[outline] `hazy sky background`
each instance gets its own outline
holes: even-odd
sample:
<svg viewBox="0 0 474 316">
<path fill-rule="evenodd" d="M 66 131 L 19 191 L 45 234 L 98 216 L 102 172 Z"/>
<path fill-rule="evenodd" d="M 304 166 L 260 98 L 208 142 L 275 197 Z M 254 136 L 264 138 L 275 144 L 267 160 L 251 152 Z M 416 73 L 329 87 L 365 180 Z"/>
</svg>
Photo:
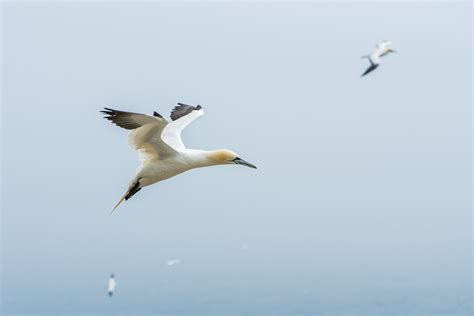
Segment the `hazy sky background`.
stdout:
<svg viewBox="0 0 474 316">
<path fill-rule="evenodd" d="M 373 3 L 98 3 L 2 3 L 2 289 L 4 313 L 85 314 L 155 314 L 159 313 L 226 314 L 425 314 L 469 315 L 472 302 L 471 135 L 472 3 L 377 4 Z M 126 132 L 104 120 L 98 112 L 104 106 L 144 113 L 156 111 L 166 116 L 177 101 L 203 105 L 206 115 L 183 132 L 187 147 L 207 149 L 228 148 L 260 167 L 256 170 L 233 165 L 195 170 L 147 188 L 122 205 L 113 217 L 108 213 L 124 192 L 138 165 L 137 155 L 127 147 Z M 378 70 L 360 79 L 368 61 L 359 59 L 383 39 L 391 39 L 399 53 L 387 56 Z M 106 296 L 105 287 L 109 273 L 116 273 L 118 288 L 112 300 Z M 177 257 L 182 263 L 169 268 L 164 262 Z"/>
</svg>

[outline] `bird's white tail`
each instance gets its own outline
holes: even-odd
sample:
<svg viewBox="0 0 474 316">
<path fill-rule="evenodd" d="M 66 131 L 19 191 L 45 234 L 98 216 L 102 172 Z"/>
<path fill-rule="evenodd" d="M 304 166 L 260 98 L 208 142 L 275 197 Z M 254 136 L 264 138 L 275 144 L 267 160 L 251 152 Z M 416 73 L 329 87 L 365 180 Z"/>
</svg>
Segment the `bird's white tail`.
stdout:
<svg viewBox="0 0 474 316">
<path fill-rule="evenodd" d="M 128 200 L 130 198 L 139 191 L 141 190 L 140 184 L 139 181 L 141 179 L 139 179 L 132 185 L 131 185 L 127 191 L 118 202 L 112 210 L 110 214 L 112 214 L 115 210 L 124 200 Z"/>
<path fill-rule="evenodd" d="M 111 214 L 115 211 L 118 206 L 125 200 L 125 198 L 129 192 L 127 191 L 118 202 L 114 207 L 110 213 Z"/>
</svg>

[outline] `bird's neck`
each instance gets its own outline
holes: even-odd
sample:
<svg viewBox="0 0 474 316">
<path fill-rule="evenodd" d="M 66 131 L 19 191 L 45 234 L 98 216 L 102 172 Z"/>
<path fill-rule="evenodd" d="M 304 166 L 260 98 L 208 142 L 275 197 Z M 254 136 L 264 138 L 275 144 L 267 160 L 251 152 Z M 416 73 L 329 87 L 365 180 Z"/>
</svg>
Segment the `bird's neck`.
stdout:
<svg viewBox="0 0 474 316">
<path fill-rule="evenodd" d="M 188 150 L 188 158 L 193 168 L 212 166 L 222 164 L 219 162 L 218 155 L 219 151 L 217 150 L 207 151 L 190 149 L 192 150 Z"/>
</svg>

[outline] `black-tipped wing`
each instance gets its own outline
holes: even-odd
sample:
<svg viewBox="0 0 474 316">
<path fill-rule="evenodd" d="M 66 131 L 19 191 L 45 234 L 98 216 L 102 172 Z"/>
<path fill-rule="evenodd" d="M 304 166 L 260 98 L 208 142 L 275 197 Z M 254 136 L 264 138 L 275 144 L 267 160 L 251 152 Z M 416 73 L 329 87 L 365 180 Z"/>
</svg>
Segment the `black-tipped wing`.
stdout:
<svg viewBox="0 0 474 316">
<path fill-rule="evenodd" d="M 152 123 L 157 123 L 157 119 L 163 121 L 162 123 L 166 124 L 166 120 L 158 113 L 154 112 L 153 116 L 142 114 L 137 113 L 120 111 L 108 108 L 104 108 L 104 110 L 99 112 L 106 114 L 105 118 L 120 127 L 127 129 L 132 130 L 147 124 Z"/>
<path fill-rule="evenodd" d="M 133 149 L 137 150 L 141 161 L 144 163 L 151 159 L 160 159 L 175 154 L 176 152 L 170 145 L 162 139 L 162 132 L 168 123 L 162 116 L 155 112 L 153 116 L 129 112 L 125 112 L 106 108 L 101 112 L 108 115 L 104 117 L 113 123 L 123 128 L 131 130 L 129 137 L 129 143 Z"/>
<path fill-rule="evenodd" d="M 374 70 L 379 66 L 378 64 L 374 64 L 372 63 L 368 69 L 367 67 L 367 69 L 361 76 L 361 77 L 366 75 Z"/>
<path fill-rule="evenodd" d="M 178 103 L 178 107 L 177 105 L 172 111 L 170 116 L 173 121 L 174 121 L 190 113 L 195 110 L 199 110 L 203 108 L 200 105 L 194 106 L 189 105 L 181 103 Z"/>
<path fill-rule="evenodd" d="M 181 151 L 186 149 L 182 141 L 181 136 L 181 131 L 185 128 L 191 123 L 200 117 L 204 114 L 202 107 L 200 105 L 194 106 L 187 105 L 182 103 L 178 103 L 178 105 L 173 110 L 171 114 L 172 121 L 164 128 L 162 135 L 163 140 L 168 144 L 174 149 L 178 151 Z"/>
</svg>

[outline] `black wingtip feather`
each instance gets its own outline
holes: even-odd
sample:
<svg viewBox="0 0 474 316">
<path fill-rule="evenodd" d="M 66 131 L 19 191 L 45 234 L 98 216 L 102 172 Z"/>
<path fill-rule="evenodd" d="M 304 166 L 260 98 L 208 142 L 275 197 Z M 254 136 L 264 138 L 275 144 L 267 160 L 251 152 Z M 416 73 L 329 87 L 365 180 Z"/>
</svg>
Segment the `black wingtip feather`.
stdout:
<svg viewBox="0 0 474 316">
<path fill-rule="evenodd" d="M 104 118 L 110 121 L 116 125 L 123 128 L 131 130 L 136 128 L 140 126 L 141 125 L 129 120 L 126 118 L 132 114 L 132 113 L 120 111 L 109 108 L 104 107 L 104 110 L 100 111 L 101 113 L 105 114 Z"/>
<path fill-rule="evenodd" d="M 113 109 L 107 108 L 104 107 L 104 110 L 101 110 L 100 112 L 107 115 L 114 116 L 112 115 L 117 115 L 118 113 L 119 112 Z"/>
<path fill-rule="evenodd" d="M 201 105 L 193 106 L 186 104 L 177 102 L 178 105 L 174 107 L 172 111 L 170 116 L 173 121 L 174 121 L 190 113 L 195 110 L 199 110 L 203 108 L 202 107 Z"/>
<path fill-rule="evenodd" d="M 368 68 L 367 69 L 362 75 L 361 73 L 361 77 L 364 77 L 365 76 L 376 69 L 379 65 L 377 64 L 370 64 L 372 65 Z"/>
</svg>

